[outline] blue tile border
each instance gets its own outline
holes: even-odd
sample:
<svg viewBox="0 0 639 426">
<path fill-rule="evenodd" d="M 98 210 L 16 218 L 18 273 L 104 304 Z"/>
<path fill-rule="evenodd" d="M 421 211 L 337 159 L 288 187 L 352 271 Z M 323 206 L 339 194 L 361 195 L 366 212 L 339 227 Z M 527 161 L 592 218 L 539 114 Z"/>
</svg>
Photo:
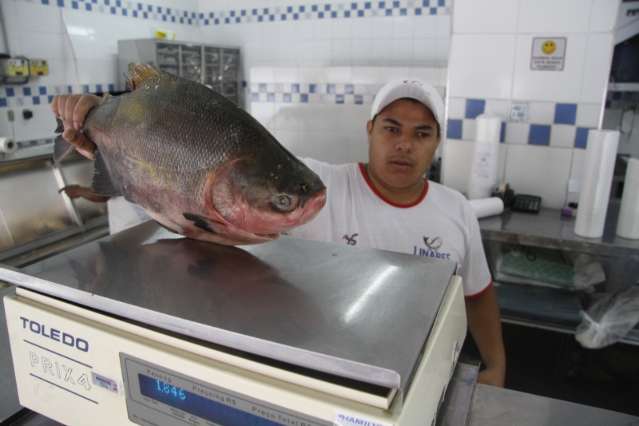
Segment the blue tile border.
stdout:
<svg viewBox="0 0 639 426">
<path fill-rule="evenodd" d="M 531 124 L 530 126 L 528 138 L 528 144 L 533 145 L 538 145 L 549 146 L 550 140 L 551 126 L 543 124 Z"/>
<path fill-rule="evenodd" d="M 478 116 L 484 113 L 485 110 L 486 100 L 482 99 L 467 99 L 465 106 L 465 118 L 470 119 L 474 119 Z"/>
<path fill-rule="evenodd" d="M 576 103 L 557 103 L 555 105 L 554 124 L 566 124 L 575 125 L 576 121 L 577 105 Z"/>
<path fill-rule="evenodd" d="M 574 145 L 575 148 L 586 149 L 587 145 L 588 135 L 590 128 L 581 127 L 577 127 L 575 138 Z"/>
<path fill-rule="evenodd" d="M 449 139 L 462 139 L 462 119 L 448 119 L 446 137 Z"/>
<path fill-rule="evenodd" d="M 324 83 L 300 83 L 296 82 L 282 83 L 273 83 L 251 82 L 248 84 L 249 90 L 247 97 L 251 102 L 258 103 L 313 103 L 357 105 L 361 105 L 371 103 L 374 96 L 370 93 L 375 93 L 382 86 L 378 84 Z"/>
<path fill-rule="evenodd" d="M 450 15 L 450 8 L 451 0 L 428 0 L 414 1 L 410 6 L 404 1 L 363 1 L 347 1 L 319 4 L 296 4 L 292 5 L 252 7 L 236 9 L 205 11 L 199 13 L 200 25 L 205 26 L 227 25 L 253 23 L 264 23 L 288 21 L 335 19 L 356 19 L 374 17 L 392 17 L 437 15 Z"/>
<path fill-rule="evenodd" d="M 107 89 L 110 91 L 115 91 L 116 83 L 99 83 L 95 84 L 91 84 L 67 85 L 68 84 L 47 86 L 42 85 L 34 86 L 8 86 L 0 87 L 0 108 L 11 108 L 31 106 L 47 105 L 51 103 L 55 95 L 78 93 L 100 93 Z"/>
<path fill-rule="evenodd" d="M 44 7 L 63 8 L 92 13 L 99 13 L 112 16 L 128 17 L 135 19 L 152 20 L 171 23 L 196 26 L 200 24 L 199 12 L 194 10 L 179 9 L 147 3 L 124 0 L 15 0 L 31 4 L 36 3 Z"/>
<path fill-rule="evenodd" d="M 554 140 L 552 147 L 561 149 L 570 145 L 576 148 L 585 148 L 587 143 L 587 134 L 588 130 L 597 126 L 596 122 L 588 123 L 582 119 L 581 126 L 577 126 L 577 113 L 582 106 L 589 107 L 597 104 L 588 102 L 582 103 L 574 103 L 543 101 L 532 101 L 505 99 L 487 99 L 454 97 L 448 102 L 455 102 L 454 114 L 448 117 L 448 124 L 453 130 L 449 139 L 457 139 L 470 141 L 474 140 L 475 134 L 464 134 L 464 121 L 474 121 L 481 114 L 487 110 L 499 112 L 507 120 L 502 122 L 500 133 L 500 143 L 515 144 L 525 144 L 543 146 L 550 146 L 550 140 L 553 133 L 553 126 L 560 123 L 560 127 L 571 126 L 576 130 L 574 140 L 562 140 L 562 146 L 554 146 Z M 517 102 L 552 104 L 554 112 L 548 121 L 538 122 L 521 122 L 508 120 L 504 102 L 508 103 Z M 513 133 L 509 136 L 512 140 L 506 140 L 506 136 L 513 125 Z M 567 136 L 573 132 L 566 132 Z M 468 126 L 469 130 L 475 127 Z"/>
<path fill-rule="evenodd" d="M 284 5 L 280 6 L 272 5 L 246 8 L 204 11 L 179 9 L 142 2 L 114 0 L 15 0 L 31 4 L 36 3 L 44 7 L 63 8 L 93 13 L 100 13 L 112 16 L 128 17 L 134 19 L 149 20 L 195 26 L 210 26 L 309 20 L 326 19 L 357 19 L 375 17 L 434 16 L 451 15 L 451 0 L 414 0 L 410 5 L 404 1 L 337 1 L 329 3 Z"/>
</svg>

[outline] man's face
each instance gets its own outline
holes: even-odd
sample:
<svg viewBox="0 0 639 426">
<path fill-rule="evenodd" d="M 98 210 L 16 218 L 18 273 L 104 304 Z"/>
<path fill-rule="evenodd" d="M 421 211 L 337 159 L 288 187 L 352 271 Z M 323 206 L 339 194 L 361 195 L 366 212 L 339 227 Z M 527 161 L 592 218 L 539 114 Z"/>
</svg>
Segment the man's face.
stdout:
<svg viewBox="0 0 639 426">
<path fill-rule="evenodd" d="M 369 172 L 388 190 L 405 190 L 421 183 L 425 172 L 430 166 L 435 152 L 439 143 L 439 138 L 436 121 L 431 111 L 421 103 L 408 99 L 399 99 L 386 107 L 376 116 L 375 120 L 367 123 L 369 142 Z"/>
</svg>

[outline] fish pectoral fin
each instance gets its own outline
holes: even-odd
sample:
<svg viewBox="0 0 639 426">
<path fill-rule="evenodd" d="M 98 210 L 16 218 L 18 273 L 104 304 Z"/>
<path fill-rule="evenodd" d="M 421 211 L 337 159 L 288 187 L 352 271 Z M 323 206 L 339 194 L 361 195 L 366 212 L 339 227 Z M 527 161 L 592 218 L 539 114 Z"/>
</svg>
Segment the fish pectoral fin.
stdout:
<svg viewBox="0 0 639 426">
<path fill-rule="evenodd" d="M 104 202 L 108 201 L 110 197 L 99 194 L 95 192 L 90 188 L 77 185 L 68 185 L 59 190 L 59 192 L 64 192 L 69 198 L 73 199 L 78 198 L 82 198 L 94 202 Z"/>
<path fill-rule="evenodd" d="M 211 233 L 215 234 L 220 233 L 215 228 L 224 225 L 221 223 L 219 223 L 212 220 L 203 216 L 193 213 L 186 212 L 182 214 L 184 218 L 190 221 L 198 228 Z"/>
<path fill-rule="evenodd" d="M 56 128 L 54 131 L 54 133 L 59 134 L 63 133 L 64 129 L 64 125 L 62 120 L 58 117 L 56 117 Z"/>
<path fill-rule="evenodd" d="M 102 154 L 98 151 L 96 151 L 95 162 L 95 166 L 92 187 L 93 191 L 98 194 L 109 197 L 122 195 L 120 190 L 115 187 L 112 180 Z"/>
<path fill-rule="evenodd" d="M 131 63 L 133 64 L 129 64 L 129 69 L 127 82 L 127 86 L 131 91 L 135 90 L 143 84 L 144 82 L 153 78 L 160 78 L 160 72 L 154 67 L 150 65 L 146 64 L 135 64 Z"/>
</svg>

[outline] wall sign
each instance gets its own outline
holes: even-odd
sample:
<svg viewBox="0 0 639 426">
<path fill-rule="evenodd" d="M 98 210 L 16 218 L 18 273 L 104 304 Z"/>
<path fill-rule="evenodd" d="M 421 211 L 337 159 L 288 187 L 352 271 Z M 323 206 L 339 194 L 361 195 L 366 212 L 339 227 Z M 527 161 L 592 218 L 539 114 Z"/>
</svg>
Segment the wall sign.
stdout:
<svg viewBox="0 0 639 426">
<path fill-rule="evenodd" d="M 561 71 L 564 69 L 566 49 L 567 39 L 564 37 L 534 37 L 532 45 L 531 61 L 530 70 L 551 71 Z"/>
</svg>

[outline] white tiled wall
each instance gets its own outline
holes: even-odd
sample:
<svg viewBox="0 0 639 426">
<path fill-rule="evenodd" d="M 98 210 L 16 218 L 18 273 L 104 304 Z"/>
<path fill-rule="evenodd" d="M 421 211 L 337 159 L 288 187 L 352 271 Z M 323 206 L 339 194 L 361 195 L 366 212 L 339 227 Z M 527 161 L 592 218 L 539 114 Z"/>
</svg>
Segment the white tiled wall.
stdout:
<svg viewBox="0 0 639 426">
<path fill-rule="evenodd" d="M 404 67 L 447 66 L 451 23 L 451 0 L 315 0 L 215 0 L 1 0 L 7 27 L 8 40 L 12 54 L 47 59 L 50 66 L 50 75 L 33 81 L 29 84 L 33 95 L 38 95 L 41 87 L 46 89 L 38 103 L 18 86 L 12 95 L 0 88 L 0 110 L 11 108 L 20 116 L 26 107 L 34 113 L 34 118 L 25 123 L 15 122 L 15 138 L 27 140 L 52 137 L 53 123 L 49 107 L 50 96 L 61 93 L 104 90 L 118 81 L 116 63 L 117 39 L 151 38 L 155 30 L 167 30 L 175 33 L 175 39 L 241 47 L 246 81 L 252 68 L 263 66 L 294 67 L 347 67 L 359 66 L 388 67 Z M 189 16 L 196 13 L 191 22 L 172 22 L 171 17 L 180 16 L 185 10 Z M 253 9 L 260 10 L 269 9 L 262 22 L 252 19 Z M 320 19 L 319 12 L 310 13 L 312 7 L 330 9 Z M 209 18 L 210 13 L 223 18 L 218 22 Z M 331 76 L 330 81 L 349 81 Z M 142 17 L 149 6 L 153 11 Z M 305 7 L 305 13 L 293 14 Z"/>
<path fill-rule="evenodd" d="M 99 86 L 106 91 L 110 84 L 117 84 L 117 40 L 131 38 L 151 38 L 156 28 L 176 32 L 176 38 L 184 40 L 196 40 L 199 36 L 198 20 L 183 24 L 163 21 L 160 13 L 150 14 L 147 19 L 132 16 L 132 12 L 137 9 L 139 4 L 145 8 L 149 6 L 178 11 L 197 11 L 198 4 L 196 0 L 154 0 L 150 2 L 142 1 L 100 0 L 2 0 L 1 5 L 4 13 L 8 44 L 12 55 L 22 55 L 32 58 L 46 59 L 49 64 L 50 74 L 30 81 L 27 86 L 12 86 L 15 96 L 7 96 L 6 87 L 0 89 L 0 113 L 12 108 L 17 118 L 13 126 L 13 136 L 18 142 L 52 137 L 55 123 L 50 110 L 48 96 L 72 91 L 81 92 L 84 84 L 92 93 Z M 23 87 L 30 87 L 33 96 L 40 95 L 41 88 L 45 90 L 36 104 L 31 95 L 23 95 Z M 25 108 L 33 113 L 33 118 L 26 120 L 21 118 Z M 111 7 L 115 8 L 112 15 Z"/>
<path fill-rule="evenodd" d="M 449 92 L 451 97 L 486 98 L 508 98 L 511 92 L 513 76 L 513 67 L 515 51 L 515 39 L 509 35 L 487 35 L 455 34 L 453 38 L 449 64 L 450 82 Z M 490 61 L 483 60 L 490 55 Z"/>
<path fill-rule="evenodd" d="M 469 159 L 472 154 L 476 110 L 467 106 L 470 100 L 475 107 L 483 102 L 484 112 L 501 116 L 505 123 L 502 149 L 505 153 L 504 177 L 516 191 L 541 195 L 545 206 L 559 208 L 578 197 L 578 185 L 587 128 L 600 128 L 613 49 L 613 31 L 620 0 L 456 0 L 453 9 L 453 32 L 450 55 L 447 105 L 448 129 L 443 168 L 444 183 L 464 192 L 467 188 Z M 535 37 L 566 37 L 566 51 L 563 71 L 540 71 L 531 69 L 532 42 Z M 513 103 L 522 104 L 528 109 L 525 118 L 510 118 Z"/>
<path fill-rule="evenodd" d="M 587 34 L 559 35 L 553 32 L 553 36 L 562 37 L 567 37 L 566 57 L 563 71 L 545 71 L 531 70 L 530 63 L 533 37 L 543 36 L 543 34 L 527 35 L 517 35 L 516 40 L 515 73 L 514 71 L 512 95 L 513 99 L 564 102 L 573 102 L 579 100 L 583 77 L 585 75 L 584 64 Z"/>
<path fill-rule="evenodd" d="M 384 7 L 380 8 L 380 1 L 343 1 L 275 0 L 266 2 L 258 0 L 246 1 L 202 1 L 198 3 L 205 16 L 212 12 L 218 17 L 223 12 L 227 18 L 233 11 L 237 17 L 243 9 L 250 16 L 253 8 L 277 10 L 275 21 L 228 23 L 201 26 L 205 41 L 242 47 L 245 70 L 260 66 L 446 66 L 450 39 L 450 0 L 423 0 L 381 1 Z M 319 5 L 320 10 L 326 3 L 338 14 L 338 18 L 303 16 L 314 5 Z M 365 14 L 361 17 L 343 17 L 344 11 L 351 9 L 353 4 Z M 299 11 L 300 6 L 305 8 L 295 20 L 291 13 Z M 276 18 L 281 13 L 287 14 L 286 21 Z M 430 15 L 430 5 L 438 14 Z M 402 16 L 403 8 L 407 16 Z M 387 9 L 391 14 L 386 17 Z M 287 12 L 290 6 L 293 12 Z"/>
<path fill-rule="evenodd" d="M 471 0 L 455 0 L 453 8 L 453 23 L 456 34 L 471 33 L 469 34 L 485 33 L 489 32 L 495 34 L 500 33 L 511 34 L 516 32 L 517 18 L 519 10 L 519 0 L 485 0 L 481 1 Z"/>
<path fill-rule="evenodd" d="M 385 82 L 399 77 L 410 78 L 414 77 L 430 81 L 443 95 L 446 78 L 446 68 L 396 67 L 295 67 L 289 68 L 253 67 L 249 75 L 249 112 L 268 129 L 279 141 L 296 155 L 336 163 L 367 161 L 368 153 L 366 127 L 374 94 Z"/>
<path fill-rule="evenodd" d="M 518 193 L 535 194 L 541 196 L 547 206 L 562 206 L 565 200 L 569 175 L 570 177 L 572 149 L 561 149 L 543 148 L 528 145 L 508 146 L 508 151 L 505 172 L 505 179 Z"/>
</svg>

